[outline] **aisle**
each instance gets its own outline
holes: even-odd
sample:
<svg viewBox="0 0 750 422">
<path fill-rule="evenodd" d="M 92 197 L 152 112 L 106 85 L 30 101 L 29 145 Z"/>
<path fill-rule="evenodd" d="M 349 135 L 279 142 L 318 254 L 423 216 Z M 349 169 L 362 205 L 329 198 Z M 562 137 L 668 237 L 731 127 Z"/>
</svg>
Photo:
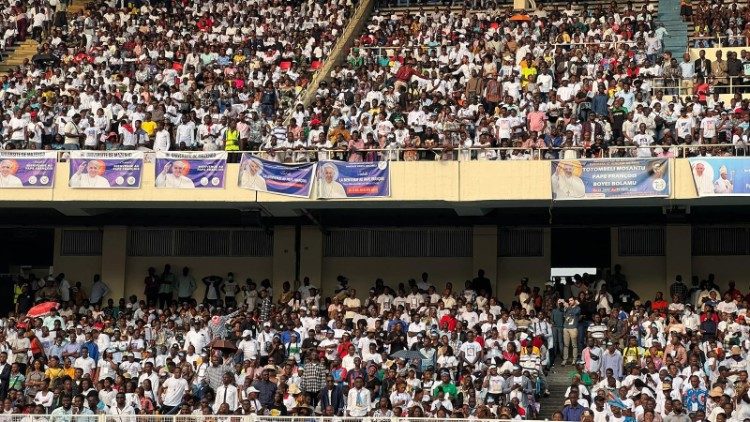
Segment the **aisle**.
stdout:
<svg viewBox="0 0 750 422">
<path fill-rule="evenodd" d="M 569 373 L 573 371 L 574 367 L 569 365 L 565 367 L 560 367 L 558 359 L 558 363 L 552 367 L 547 377 L 548 388 L 550 392 L 549 397 L 540 397 L 540 405 L 539 420 L 550 420 L 554 412 L 561 409 L 565 400 L 563 396 L 567 388 L 570 384 L 570 380 Z"/>
</svg>

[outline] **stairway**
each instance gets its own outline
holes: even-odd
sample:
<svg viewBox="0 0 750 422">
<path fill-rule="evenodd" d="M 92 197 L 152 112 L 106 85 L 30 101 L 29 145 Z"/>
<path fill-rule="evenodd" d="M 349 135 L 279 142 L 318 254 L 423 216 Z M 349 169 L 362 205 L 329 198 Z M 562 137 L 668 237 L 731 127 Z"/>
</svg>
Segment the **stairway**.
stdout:
<svg viewBox="0 0 750 422">
<path fill-rule="evenodd" d="M 663 39 L 664 51 L 668 51 L 672 52 L 673 57 L 679 58 L 687 51 L 688 43 L 688 25 L 683 20 L 680 14 L 680 2 L 673 0 L 659 0 L 658 18 L 668 32 Z"/>
<path fill-rule="evenodd" d="M 553 414 L 557 411 L 562 409 L 565 399 L 564 394 L 566 390 L 570 385 L 570 373 L 574 371 L 574 367 L 569 365 L 565 367 L 561 367 L 558 362 L 551 369 L 546 378 L 548 388 L 550 392 L 549 397 L 540 397 L 540 411 L 537 419 L 542 420 L 551 420 Z"/>
<path fill-rule="evenodd" d="M 4 61 L 0 62 L 0 74 L 5 74 L 23 63 L 26 59 L 30 60 L 37 52 L 38 42 L 29 38 L 18 45 L 15 49 Z"/>
</svg>

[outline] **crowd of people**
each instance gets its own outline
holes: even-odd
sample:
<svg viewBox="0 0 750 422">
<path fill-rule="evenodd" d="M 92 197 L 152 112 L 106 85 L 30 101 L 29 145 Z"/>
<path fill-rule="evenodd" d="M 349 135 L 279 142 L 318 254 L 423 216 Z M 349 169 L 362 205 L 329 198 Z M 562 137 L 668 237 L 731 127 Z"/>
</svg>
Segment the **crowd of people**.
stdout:
<svg viewBox="0 0 750 422">
<path fill-rule="evenodd" d="M 364 294 L 350 287 L 346 276 L 338 276 L 332 294 L 326 298 L 309 278 L 274 288 L 269 279 L 257 282 L 213 275 L 196 280 L 188 267 L 176 272 L 167 264 L 161 272 L 150 267 L 144 280 L 142 297 L 114 298 L 103 280 L 96 275 L 89 292 L 61 274 L 40 279 L 32 275 L 20 276 L 15 286 L 16 310 L 3 320 L 0 336 L 0 398 L 4 413 L 37 413 L 63 417 L 73 415 L 223 415 L 434 418 L 535 419 L 540 415 L 540 400 L 549 395 L 547 377 L 551 370 L 566 377 L 564 397 L 549 398 L 558 407 L 551 419 L 567 421 L 743 421 L 750 418 L 747 369 L 749 348 L 746 297 L 731 280 L 722 293 L 713 274 L 702 280 L 694 276 L 689 287 L 679 275 L 668 288 L 669 302 L 661 291 L 648 301 L 633 291 L 619 265 L 612 271 L 537 282 L 522 279 L 508 302 L 499 301 L 497 287 L 481 270 L 460 289 L 449 282 L 438 288 L 427 273 L 392 287 L 381 278 Z"/>
<path fill-rule="evenodd" d="M 691 45 L 697 48 L 704 48 L 717 46 L 732 47 L 742 47 L 750 45 L 750 15 L 746 4 L 739 3 L 735 0 L 730 2 L 701 0 L 694 2 L 684 1 L 681 12 L 687 22 L 693 25 L 692 41 Z"/>
<path fill-rule="evenodd" d="M 339 0 L 330 4 L 314 0 L 259 0 L 242 7 L 227 1 L 206 3 L 164 0 L 124 5 L 117 1 L 93 3 L 85 12 L 69 19 L 52 19 L 38 55 L 3 79 L 2 99 L 6 105 L 1 129 L 5 149 L 35 149 L 262 150 L 265 158 L 286 163 L 332 158 L 353 161 L 394 160 L 466 160 L 745 155 L 748 141 L 748 102 L 737 89 L 729 100 L 721 96 L 728 84 L 750 83 L 750 55 L 746 51 L 708 62 L 662 49 L 667 30 L 657 22 L 654 4 L 614 3 L 587 8 L 571 3 L 564 7 L 544 6 L 529 15 L 514 15 L 507 5 L 473 11 L 465 6 L 375 11 L 342 65 L 335 67 L 313 94 L 312 104 L 304 105 L 299 95 L 343 31 L 356 4 L 350 0 Z M 731 16 L 747 14 L 748 6 L 735 3 L 721 7 Z"/>
<path fill-rule="evenodd" d="M 3 146 L 7 149 L 25 148 L 102 149 L 230 149 L 232 141 L 239 148 L 239 137 L 235 135 L 238 122 L 250 123 L 242 128 L 246 142 L 260 142 L 266 128 L 248 121 L 250 114 L 257 114 L 259 121 L 276 122 L 306 87 L 346 26 L 357 2 L 349 0 L 261 0 L 239 3 L 228 1 L 113 1 L 93 1 L 81 13 L 49 21 L 37 54 L 2 78 L 3 117 L 2 122 Z M 48 15 L 58 0 L 38 0 L 32 4 L 47 3 Z M 34 13 L 31 6 L 25 16 Z"/>
</svg>

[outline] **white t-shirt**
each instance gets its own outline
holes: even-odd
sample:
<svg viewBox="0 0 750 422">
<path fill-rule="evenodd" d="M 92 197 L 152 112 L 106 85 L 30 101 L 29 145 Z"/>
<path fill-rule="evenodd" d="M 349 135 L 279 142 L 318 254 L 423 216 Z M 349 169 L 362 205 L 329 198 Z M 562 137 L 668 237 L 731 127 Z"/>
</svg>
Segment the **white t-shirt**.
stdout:
<svg viewBox="0 0 750 422">
<path fill-rule="evenodd" d="M 182 378 L 174 378 L 174 376 L 164 381 L 163 386 L 165 388 L 163 400 L 163 404 L 167 406 L 177 406 L 181 404 L 185 392 L 188 388 L 188 384 L 186 380 Z"/>
<path fill-rule="evenodd" d="M 479 358 L 482 349 L 478 342 L 467 342 L 461 345 L 459 350 L 464 353 L 464 356 L 467 361 L 471 363 L 475 363 Z"/>
<path fill-rule="evenodd" d="M 90 357 L 84 358 L 80 357 L 75 359 L 74 364 L 74 368 L 80 368 L 83 370 L 84 374 L 92 372 L 96 365 L 95 361 Z"/>
</svg>

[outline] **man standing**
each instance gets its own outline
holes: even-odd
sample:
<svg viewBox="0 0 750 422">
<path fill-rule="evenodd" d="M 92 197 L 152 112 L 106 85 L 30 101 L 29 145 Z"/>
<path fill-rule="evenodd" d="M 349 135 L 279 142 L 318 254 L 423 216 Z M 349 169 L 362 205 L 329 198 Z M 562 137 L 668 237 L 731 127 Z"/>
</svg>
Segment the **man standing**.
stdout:
<svg viewBox="0 0 750 422">
<path fill-rule="evenodd" d="M 569 349 L 572 345 L 572 355 L 570 358 L 570 365 L 577 359 L 578 353 L 578 348 L 577 344 L 578 336 L 578 323 L 580 318 L 581 310 L 576 300 L 572 297 L 568 299 L 564 313 L 563 338 L 563 366 L 565 366 L 569 359 Z"/>
<path fill-rule="evenodd" d="M 190 391 L 188 383 L 182 376 L 181 369 L 178 367 L 174 369 L 173 376 L 162 383 L 159 392 L 159 396 L 162 397 L 162 402 L 161 415 L 169 415 L 177 412 L 185 394 Z"/>
<path fill-rule="evenodd" d="M 91 305 L 101 305 L 103 298 L 110 292 L 110 288 L 102 281 L 100 275 L 96 274 L 94 277 L 94 281 L 91 290 L 89 301 Z"/>
<path fill-rule="evenodd" d="M 189 303 L 192 299 L 193 294 L 197 287 L 196 281 L 193 276 L 189 274 L 189 267 L 184 267 L 181 275 L 177 277 L 176 287 L 178 298 L 179 303 Z"/>
<path fill-rule="evenodd" d="M 259 391 L 258 395 L 258 399 L 264 408 L 269 409 L 273 406 L 274 402 L 274 397 L 276 393 L 277 389 L 277 385 L 269 380 L 270 377 L 269 370 L 264 370 L 261 375 L 261 379 L 253 383 L 252 387 L 254 387 Z"/>
<path fill-rule="evenodd" d="M 368 415 L 371 409 L 370 390 L 363 388 L 363 378 L 360 376 L 354 380 L 354 388 L 350 389 L 347 400 L 347 416 L 354 417 L 363 417 Z"/>
<path fill-rule="evenodd" d="M 126 402 L 126 394 L 121 391 L 116 394 L 115 402 L 114 406 L 110 407 L 109 412 L 110 415 L 116 416 L 119 418 L 108 418 L 109 420 L 114 421 L 123 422 L 127 422 L 133 419 L 135 415 L 135 409 L 131 405 Z"/>
<path fill-rule="evenodd" d="M 214 412 L 218 412 L 220 406 L 225 403 L 228 405 L 230 412 L 234 412 L 239 405 L 240 400 L 238 388 L 232 383 L 234 377 L 232 372 L 225 372 L 222 377 L 222 385 L 216 388 L 215 399 L 213 407 Z"/>
</svg>

